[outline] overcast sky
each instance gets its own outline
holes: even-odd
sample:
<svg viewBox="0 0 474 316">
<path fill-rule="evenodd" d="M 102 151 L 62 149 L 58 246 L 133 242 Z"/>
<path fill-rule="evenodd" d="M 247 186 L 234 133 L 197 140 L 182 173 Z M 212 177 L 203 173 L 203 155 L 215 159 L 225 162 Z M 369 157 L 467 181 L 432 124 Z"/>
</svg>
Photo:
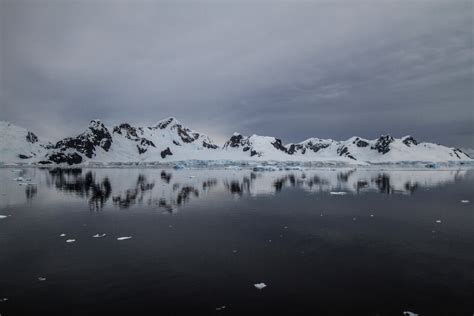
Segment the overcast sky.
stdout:
<svg viewBox="0 0 474 316">
<path fill-rule="evenodd" d="M 312 2 L 238 1 L 191 2 L 177 1 L 44 1 L 0 0 L 1 117 L 51 139 L 82 132 L 92 118 L 99 118 L 111 125 L 122 122 L 148 126 L 167 116 L 174 116 L 191 128 L 206 133 L 221 143 L 234 132 L 276 136 L 287 142 L 300 141 L 310 137 L 345 139 L 354 135 L 371 138 L 388 133 L 397 137 L 411 134 L 420 140 L 431 141 L 448 145 L 474 148 L 473 1 L 316 1 Z"/>
</svg>

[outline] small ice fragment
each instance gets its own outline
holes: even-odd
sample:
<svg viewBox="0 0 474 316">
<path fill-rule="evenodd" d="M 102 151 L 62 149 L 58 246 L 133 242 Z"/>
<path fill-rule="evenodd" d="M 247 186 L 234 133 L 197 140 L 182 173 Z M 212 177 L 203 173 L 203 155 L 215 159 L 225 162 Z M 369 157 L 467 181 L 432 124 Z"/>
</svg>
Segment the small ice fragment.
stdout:
<svg viewBox="0 0 474 316">
<path fill-rule="evenodd" d="M 236 253 L 237 253 L 237 249 L 236 251 L 235 249 L 231 252 Z"/>
<path fill-rule="evenodd" d="M 170 225 L 169 224 L 169 228 L 172 228 L 174 226 Z"/>
<path fill-rule="evenodd" d="M 441 220 L 436 220 L 436 223 L 441 223 Z"/>
<path fill-rule="evenodd" d="M 405 316 L 418 316 L 418 314 L 408 311 L 404 311 L 403 314 Z"/>
<path fill-rule="evenodd" d="M 67 234 L 63 233 L 59 235 L 61 237 L 65 237 L 66 235 Z"/>
<path fill-rule="evenodd" d="M 8 301 L 8 298 L 0 298 L 0 302 L 3 302 Z"/>
<path fill-rule="evenodd" d="M 68 243 L 72 243 L 76 241 L 75 239 L 67 239 L 66 242 Z"/>
<path fill-rule="evenodd" d="M 226 306 L 224 305 L 220 307 L 217 307 L 216 310 L 219 311 L 226 308 Z"/>
<path fill-rule="evenodd" d="M 461 203 L 468 203 L 471 201 L 467 200 L 461 200 Z"/>
<path fill-rule="evenodd" d="M 117 240 L 122 241 L 123 240 L 127 240 L 132 238 L 132 236 L 127 236 L 123 237 L 118 237 Z"/>
<path fill-rule="evenodd" d="M 333 195 L 346 195 L 347 193 L 348 192 L 338 191 L 331 191 L 330 194 Z"/>
<path fill-rule="evenodd" d="M 267 286 L 266 284 L 262 282 L 263 283 L 260 283 L 254 284 L 254 287 L 260 290 L 261 290 Z"/>
<path fill-rule="evenodd" d="M 38 280 L 41 281 L 46 281 L 46 278 L 44 277 L 38 277 Z"/>
<path fill-rule="evenodd" d="M 273 241 L 271 239 L 267 241 L 271 243 Z"/>
<path fill-rule="evenodd" d="M 0 219 L 4 219 L 8 217 L 7 215 L 0 215 Z"/>
<path fill-rule="evenodd" d="M 106 234 L 104 233 L 102 234 L 96 234 L 91 237 L 95 238 L 102 238 L 106 236 Z"/>
<path fill-rule="evenodd" d="M 356 218 L 354 216 L 353 221 L 356 221 Z"/>
<path fill-rule="evenodd" d="M 24 181 L 24 178 L 22 177 L 17 177 L 12 180 L 17 181 L 21 182 Z"/>
<path fill-rule="evenodd" d="M 288 229 L 288 226 L 284 226 L 284 229 Z"/>
</svg>

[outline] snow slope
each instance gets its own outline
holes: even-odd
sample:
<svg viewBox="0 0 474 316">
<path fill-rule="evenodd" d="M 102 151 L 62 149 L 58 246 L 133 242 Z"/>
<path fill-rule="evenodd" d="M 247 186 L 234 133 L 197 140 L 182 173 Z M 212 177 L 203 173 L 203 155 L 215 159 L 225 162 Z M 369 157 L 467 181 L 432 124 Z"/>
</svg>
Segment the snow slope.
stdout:
<svg viewBox="0 0 474 316">
<path fill-rule="evenodd" d="M 4 121 L 0 121 L 0 162 L 24 162 L 33 161 L 44 157 L 50 144 L 41 142 L 35 134 L 23 128 Z"/>
<path fill-rule="evenodd" d="M 299 143 L 285 144 L 276 137 L 254 135 L 247 137 L 235 132 L 222 148 L 212 141 L 208 136 L 186 127 L 175 118 L 171 117 L 160 121 L 149 127 L 138 127 L 125 123 L 109 128 L 99 120 L 92 120 L 85 131 L 74 137 L 67 137 L 53 145 L 43 143 L 31 132 L 7 122 L 0 122 L 0 131 L 2 136 L 0 140 L 0 163 L 14 163 L 23 162 L 44 165 L 64 164 L 69 165 L 95 163 L 160 163 L 195 160 L 227 162 L 264 161 L 303 162 L 330 162 L 354 164 L 417 162 L 462 162 L 473 161 L 468 155 L 458 149 L 430 143 L 420 143 L 409 135 L 398 139 L 385 135 L 373 140 L 369 140 L 358 137 L 353 137 L 345 141 L 338 141 L 327 139 L 311 138 Z"/>
</svg>

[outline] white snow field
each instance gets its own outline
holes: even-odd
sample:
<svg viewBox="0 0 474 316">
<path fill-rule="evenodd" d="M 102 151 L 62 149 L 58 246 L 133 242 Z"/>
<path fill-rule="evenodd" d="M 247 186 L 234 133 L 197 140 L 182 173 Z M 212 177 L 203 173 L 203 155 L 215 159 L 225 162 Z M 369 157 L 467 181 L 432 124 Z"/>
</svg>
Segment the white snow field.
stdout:
<svg viewBox="0 0 474 316">
<path fill-rule="evenodd" d="M 67 165 L 100 166 L 175 164 L 176 168 L 188 166 L 204 166 L 213 165 L 238 167 L 242 164 L 246 165 L 250 164 L 258 171 L 272 171 L 279 170 L 283 164 L 284 168 L 298 170 L 304 165 L 331 165 L 336 166 L 382 164 L 410 165 L 416 163 L 424 163 L 429 168 L 437 168 L 442 164 L 469 164 L 474 161 L 461 150 L 431 143 L 419 142 L 409 135 L 398 139 L 387 135 L 371 141 L 356 136 L 342 142 L 329 139 L 311 138 L 299 143 L 283 144 L 281 140 L 274 137 L 254 135 L 247 137 L 235 132 L 223 146 L 219 146 L 207 136 L 183 126 L 179 121 L 172 117 L 161 121 L 150 127 L 135 127 L 125 123 L 112 127 L 107 127 L 99 120 L 93 120 L 85 131 L 75 137 L 68 137 L 60 140 L 54 144 L 43 141 L 33 133 L 23 128 L 7 122 L 0 121 L 0 165 L 6 166 L 17 165 Z"/>
</svg>

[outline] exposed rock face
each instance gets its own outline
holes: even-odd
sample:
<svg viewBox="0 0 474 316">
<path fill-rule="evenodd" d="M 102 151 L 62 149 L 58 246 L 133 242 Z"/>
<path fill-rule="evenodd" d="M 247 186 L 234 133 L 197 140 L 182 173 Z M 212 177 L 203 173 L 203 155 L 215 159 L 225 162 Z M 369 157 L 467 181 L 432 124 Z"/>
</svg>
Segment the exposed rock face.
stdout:
<svg viewBox="0 0 474 316">
<path fill-rule="evenodd" d="M 168 149 L 167 147 L 165 151 L 164 149 L 161 153 L 161 156 L 163 159 L 167 157 L 169 155 L 173 155 L 173 154 L 170 149 L 169 146 Z"/>
<path fill-rule="evenodd" d="M 351 154 L 347 146 L 342 146 L 337 149 L 338 156 L 344 156 L 349 158 L 353 160 L 358 160 L 353 156 Z"/>
<path fill-rule="evenodd" d="M 179 141 L 174 139 L 173 143 L 178 146 L 182 144 L 179 143 L 181 142 L 185 144 L 198 143 L 205 148 L 210 149 L 216 149 L 220 147 L 215 144 L 206 136 L 194 131 L 182 125 L 179 121 L 172 117 L 171 117 L 157 123 L 154 127 L 148 128 L 151 130 L 169 130 L 172 134 L 176 133 L 179 137 Z"/>
<path fill-rule="evenodd" d="M 413 145 L 418 145 L 418 144 L 417 140 L 414 137 L 410 136 L 406 136 L 408 137 L 404 137 L 403 140 L 402 140 L 405 145 L 409 147 Z"/>
<path fill-rule="evenodd" d="M 38 137 L 33 133 L 29 131 L 28 132 L 26 137 L 26 141 L 33 144 L 38 142 Z"/>
<path fill-rule="evenodd" d="M 283 145 L 281 139 L 275 139 L 275 141 L 271 143 L 275 148 L 286 153 L 288 152 L 287 148 L 284 146 Z"/>
<path fill-rule="evenodd" d="M 241 134 L 237 133 L 234 133 L 228 141 L 224 144 L 224 148 L 232 147 L 235 148 L 243 145 L 245 144 L 243 142 L 244 138 Z"/>
<path fill-rule="evenodd" d="M 51 161 L 58 164 L 66 163 L 69 165 L 78 164 L 82 162 L 83 160 L 81 156 L 79 154 L 75 153 L 70 153 L 56 152 L 52 154 L 47 158 Z"/>
<path fill-rule="evenodd" d="M 379 138 L 376 143 L 372 148 L 372 149 L 376 149 L 379 153 L 385 154 L 389 152 L 390 150 L 390 145 L 393 141 L 394 143 L 394 138 L 392 136 L 388 135 L 384 135 Z"/>
<path fill-rule="evenodd" d="M 55 149 L 58 150 L 64 151 L 68 149 L 73 149 L 83 154 L 88 158 L 92 158 L 94 154 L 97 146 L 106 151 L 108 151 L 112 144 L 112 137 L 107 128 L 98 120 L 92 120 L 88 129 L 83 133 L 74 138 L 66 138 L 56 143 Z"/>
</svg>

